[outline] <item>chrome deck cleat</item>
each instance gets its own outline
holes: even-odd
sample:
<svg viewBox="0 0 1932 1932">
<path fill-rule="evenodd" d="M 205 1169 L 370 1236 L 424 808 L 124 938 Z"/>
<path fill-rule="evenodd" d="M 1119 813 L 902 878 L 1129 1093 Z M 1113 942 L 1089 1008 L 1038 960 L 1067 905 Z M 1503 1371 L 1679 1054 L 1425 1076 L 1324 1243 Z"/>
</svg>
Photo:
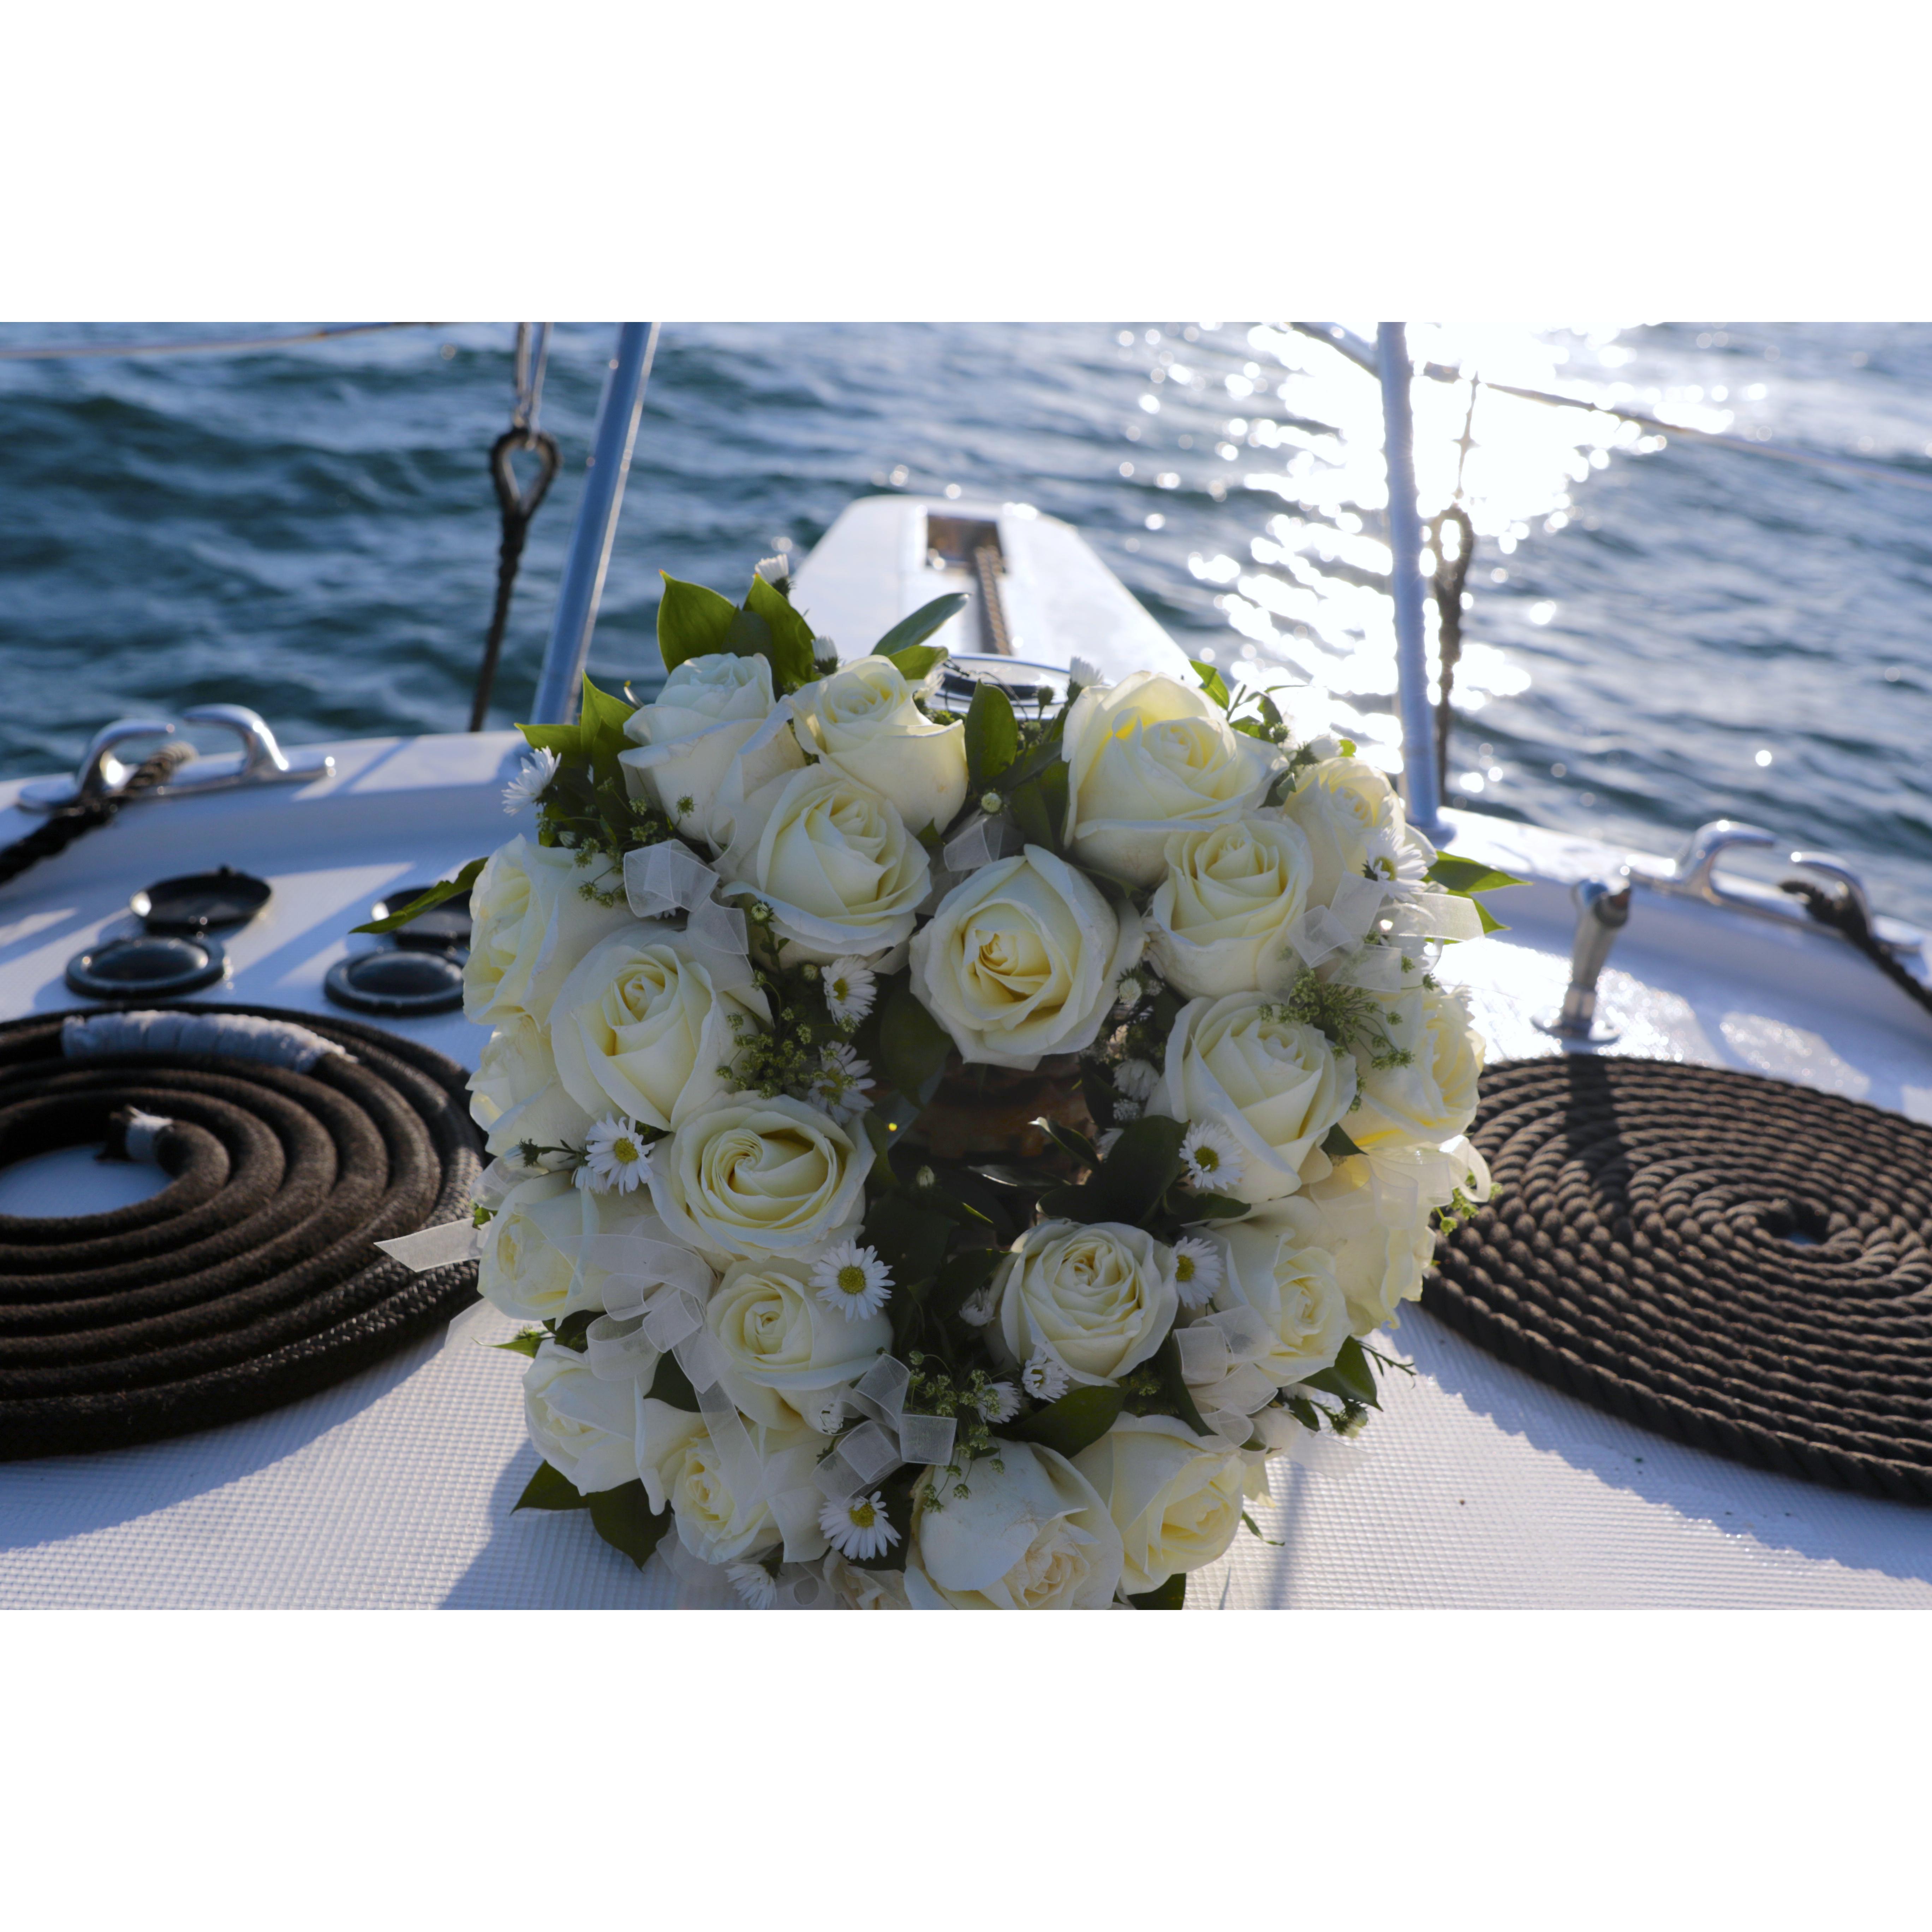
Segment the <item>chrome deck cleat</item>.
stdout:
<svg viewBox="0 0 1932 1932">
<path fill-rule="evenodd" d="M 283 751 L 270 727 L 256 712 L 238 704 L 210 704 L 191 707 L 182 713 L 182 722 L 219 727 L 235 734 L 241 743 L 238 752 L 196 755 L 164 781 L 141 791 L 129 792 L 127 786 L 135 768 L 115 756 L 116 747 L 136 739 L 172 736 L 176 724 L 164 718 L 137 718 L 115 721 L 94 734 L 73 778 L 35 781 L 21 788 L 18 802 L 29 811 L 53 812 L 84 802 L 118 798 L 127 802 L 211 792 L 257 784 L 304 782 L 332 775 L 335 763 L 328 754 Z"/>
</svg>

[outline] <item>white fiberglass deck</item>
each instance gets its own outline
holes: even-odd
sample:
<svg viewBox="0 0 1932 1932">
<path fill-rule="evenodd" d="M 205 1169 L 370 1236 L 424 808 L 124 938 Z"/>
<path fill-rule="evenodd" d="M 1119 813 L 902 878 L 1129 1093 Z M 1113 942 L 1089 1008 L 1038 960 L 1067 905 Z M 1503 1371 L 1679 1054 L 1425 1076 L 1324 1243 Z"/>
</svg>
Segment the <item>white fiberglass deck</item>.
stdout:
<svg viewBox="0 0 1932 1932">
<path fill-rule="evenodd" d="M 1932 1511 L 1848 1496 L 1744 1468 L 1645 1434 L 1523 1376 L 1413 1310 L 1394 1339 L 1419 1372 L 1387 1384 L 1386 1407 L 1358 1446 L 1332 1444 L 1321 1468 L 1277 1468 L 1275 1505 L 1255 1512 L 1272 1546 L 1246 1536 L 1192 1587 L 1195 1603 L 1236 1606 L 1820 1605 L 1932 1607 Z M 477 1346 L 511 1331 L 503 1322 L 445 1350 L 432 1340 L 328 1393 L 248 1423 L 129 1450 L 0 1466 L 0 1606 L 619 1606 L 670 1603 L 675 1586 L 656 1562 L 640 1574 L 574 1516 L 510 1512 L 536 1461 L 522 1432 L 517 1358 Z M 124 917 L 129 892 L 154 878 L 226 862 L 270 878 L 274 900 L 230 945 L 233 980 L 208 997 L 327 1012 L 321 979 L 383 888 L 434 876 L 517 830 L 499 803 L 519 742 L 508 734 L 340 744 L 336 777 L 314 785 L 144 804 L 15 882 L 0 898 L 0 1018 L 76 1005 L 60 980 L 64 960 Z M 1640 892 L 1604 980 L 1606 1014 L 1624 1030 L 1616 1051 L 1758 1069 L 1932 1120 L 1932 1022 L 1838 940 Z M 1619 854 L 1466 814 L 1456 847 L 1540 880 L 1496 902 L 1512 932 L 1450 956 L 1448 971 L 1472 986 L 1495 1058 L 1553 1050 L 1529 1019 L 1554 1006 L 1566 978 L 1571 914 L 1561 881 L 1604 868 Z M 472 1064 L 483 1037 L 457 1015 L 397 1028 Z M 0 786 L 0 843 L 32 829 Z"/>
</svg>

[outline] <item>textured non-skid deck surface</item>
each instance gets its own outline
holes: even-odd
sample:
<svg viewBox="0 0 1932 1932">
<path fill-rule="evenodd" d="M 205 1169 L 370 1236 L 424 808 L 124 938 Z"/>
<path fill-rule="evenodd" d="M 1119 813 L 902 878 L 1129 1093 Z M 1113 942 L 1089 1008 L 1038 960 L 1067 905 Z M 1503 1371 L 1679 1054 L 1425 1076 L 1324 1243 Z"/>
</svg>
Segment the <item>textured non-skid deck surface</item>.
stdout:
<svg viewBox="0 0 1932 1932">
<path fill-rule="evenodd" d="M 1637 1430 L 1520 1375 L 1417 1311 L 1394 1338 L 1419 1370 L 1388 1385 L 1387 1408 L 1357 1454 L 1334 1468 L 1280 1472 L 1275 1504 L 1254 1512 L 1274 1548 L 1243 1534 L 1228 1558 L 1196 1577 L 1190 1600 L 1203 1607 L 1932 1606 L 1932 1511 L 1840 1493 L 1734 1465 Z M 434 1342 L 294 1407 L 205 1434 L 128 1450 L 0 1467 L 0 1606 L 644 1607 L 675 1602 L 677 1586 L 655 1561 L 640 1574 L 574 1516 L 511 1511 L 536 1459 L 524 1440 L 515 1384 L 521 1361 L 468 1340 L 440 1352 Z"/>
</svg>

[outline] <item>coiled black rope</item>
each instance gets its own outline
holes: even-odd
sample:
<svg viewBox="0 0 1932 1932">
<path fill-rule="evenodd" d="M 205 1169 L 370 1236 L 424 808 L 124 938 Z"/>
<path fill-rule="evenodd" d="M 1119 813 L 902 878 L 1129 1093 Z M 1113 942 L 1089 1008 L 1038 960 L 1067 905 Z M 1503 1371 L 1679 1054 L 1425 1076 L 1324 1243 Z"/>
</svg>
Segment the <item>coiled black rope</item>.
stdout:
<svg viewBox="0 0 1932 1932">
<path fill-rule="evenodd" d="M 1501 1190 L 1494 1202 L 1442 1240 L 1421 1305 L 1504 1360 L 1584 1400 L 1655 1432 L 1731 1459 L 1840 1488 L 1918 1502 L 1932 1502 L 1932 1129 L 1862 1103 L 1759 1076 L 1706 1066 L 1577 1054 L 1503 1064 L 1486 1072 L 1473 1133 Z"/>
<path fill-rule="evenodd" d="M 1782 881 L 1780 890 L 1801 899 L 1812 920 L 1840 933 L 1922 1007 L 1932 1012 L 1932 990 L 1918 981 L 1872 932 L 1858 896 L 1843 884 L 1823 888 L 1807 880 L 1792 879 Z"/>
<path fill-rule="evenodd" d="M 54 810 L 33 832 L 0 850 L 0 885 L 3 885 L 43 860 L 56 855 L 80 836 L 111 823 L 123 801 L 163 782 L 195 754 L 191 746 L 171 742 L 158 748 L 136 767 L 119 793 L 82 800 Z"/>
<path fill-rule="evenodd" d="M 440 1054 L 370 1026 L 264 1008 L 194 1006 L 194 1013 L 242 1012 L 293 1022 L 347 1050 L 319 1058 L 306 1073 L 225 1054 L 64 1058 L 58 1013 L 0 1025 L 0 1164 L 56 1148 L 124 1138 L 131 1111 L 171 1123 L 152 1133 L 153 1156 L 172 1181 L 148 1200 L 108 1214 L 68 1218 L 0 1217 L 0 1461 L 122 1446 L 223 1424 L 280 1406 L 340 1381 L 446 1322 L 476 1298 L 473 1260 L 416 1275 L 372 1244 L 464 1216 L 479 1168 L 477 1135 L 464 1105 L 465 1070 Z"/>
</svg>

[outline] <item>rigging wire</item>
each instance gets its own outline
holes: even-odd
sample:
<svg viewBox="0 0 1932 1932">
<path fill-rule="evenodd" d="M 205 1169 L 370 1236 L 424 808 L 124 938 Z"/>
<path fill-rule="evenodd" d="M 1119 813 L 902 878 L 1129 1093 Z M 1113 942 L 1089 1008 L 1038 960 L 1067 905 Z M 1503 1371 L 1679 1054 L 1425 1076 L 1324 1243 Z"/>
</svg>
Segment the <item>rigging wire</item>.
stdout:
<svg viewBox="0 0 1932 1932">
<path fill-rule="evenodd" d="M 0 360 L 16 361 L 124 357 L 134 358 L 194 353 L 263 351 L 372 333 L 438 326 L 436 323 L 417 321 L 325 326 L 302 332 L 238 338 L 126 343 L 79 343 L 0 346 Z"/>
</svg>

